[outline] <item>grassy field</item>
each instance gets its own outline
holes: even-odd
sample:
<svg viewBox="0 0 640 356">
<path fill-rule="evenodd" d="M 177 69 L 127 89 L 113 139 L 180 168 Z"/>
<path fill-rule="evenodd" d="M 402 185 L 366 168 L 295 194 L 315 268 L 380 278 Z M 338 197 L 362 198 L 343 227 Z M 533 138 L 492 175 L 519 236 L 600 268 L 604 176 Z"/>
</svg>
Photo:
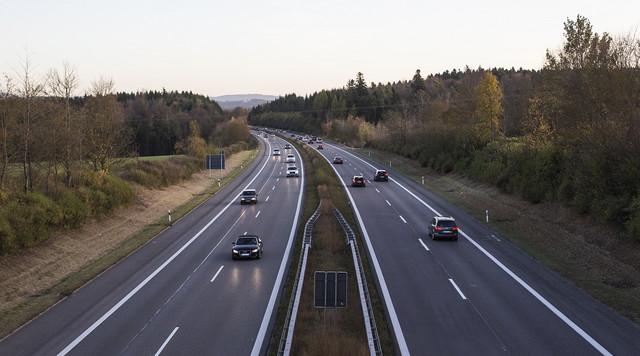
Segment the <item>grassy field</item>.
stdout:
<svg viewBox="0 0 640 356">
<path fill-rule="evenodd" d="M 78 270 L 70 274 L 51 287 L 32 296 L 25 302 L 5 312 L 0 315 L 0 337 L 4 336 L 45 310 L 86 283 L 106 269 L 149 241 L 168 226 L 165 216 L 146 226 L 131 237 L 126 239 L 114 248 L 106 252 L 99 258 L 89 262 Z M 208 188 L 185 203 L 173 209 L 172 214 L 174 222 L 203 202 L 220 189 L 217 184 L 211 184 Z M 221 188 L 232 180 L 256 157 L 256 150 L 253 150 L 246 160 L 223 178 Z"/>
<path fill-rule="evenodd" d="M 373 159 L 390 165 L 396 170 L 417 182 L 421 183 L 421 177 L 425 176 L 425 187 L 466 211 L 480 221 L 484 220 L 484 209 L 490 210 L 490 227 L 520 247 L 535 258 L 553 269 L 599 300 L 636 322 L 640 323 L 640 244 L 635 241 L 621 238 L 619 227 L 600 224 L 585 216 L 580 215 L 557 203 L 531 204 L 515 196 L 502 193 L 496 188 L 472 181 L 462 176 L 453 174 L 445 175 L 438 174 L 414 161 L 397 155 L 375 150 L 364 149 L 359 152 Z"/>
<path fill-rule="evenodd" d="M 342 212 L 354 230 L 358 228 L 346 195 L 334 172 L 327 162 L 316 152 L 306 145 L 302 145 L 295 141 L 290 141 L 299 151 L 304 161 L 305 167 L 305 186 L 303 212 L 302 220 L 297 232 L 292 254 L 294 258 L 291 262 L 291 266 L 296 266 L 301 247 L 302 231 L 305 223 L 315 210 L 321 198 L 328 201 Z M 383 352 L 387 354 L 394 354 L 393 340 L 385 319 L 384 305 L 379 296 L 370 269 L 365 267 L 365 274 L 370 287 L 371 297 Z M 274 328 L 271 337 L 268 354 L 273 355 L 277 354 L 277 349 L 291 293 L 296 270 L 295 268 L 289 268 L 281 301 L 279 305 Z M 358 331 L 348 325 L 353 325 L 334 316 L 325 322 L 351 329 L 345 332 L 350 335 L 348 343 L 353 345 L 360 332 L 364 333 L 362 314 L 359 309 L 356 319 L 349 319 L 358 324 Z M 358 293 L 356 287 L 349 285 L 349 302 L 359 308 L 359 301 L 354 301 Z M 339 234 L 341 249 L 344 253 L 348 252 L 341 229 L 340 232 L 334 231 L 334 235 Z M 293 354 L 316 354 L 306 347 Z M 305 342 L 305 345 L 322 345 L 323 340 Z M 366 254 L 362 253 L 364 266 L 370 266 Z M 319 336 L 311 330 L 305 338 L 314 338 Z M 324 324 L 318 324 L 314 321 L 310 321 L 311 325 L 316 325 L 318 329 L 325 328 Z M 331 261 L 331 255 L 324 255 L 321 262 Z M 364 247 L 358 237 L 359 248 L 364 251 Z M 311 285 L 310 281 L 305 281 L 305 289 Z M 296 327 L 296 335 L 293 343 L 297 343 L 298 331 Z M 351 273 L 349 278 L 355 280 L 355 276 Z M 331 223 L 319 222 L 320 226 Z M 327 242 L 330 247 L 336 242 Z M 351 318 L 356 314 L 352 310 Z M 318 249 L 315 245 L 311 250 Z M 333 354 L 327 351 L 323 354 Z M 358 351 L 358 347 L 353 347 Z"/>
</svg>

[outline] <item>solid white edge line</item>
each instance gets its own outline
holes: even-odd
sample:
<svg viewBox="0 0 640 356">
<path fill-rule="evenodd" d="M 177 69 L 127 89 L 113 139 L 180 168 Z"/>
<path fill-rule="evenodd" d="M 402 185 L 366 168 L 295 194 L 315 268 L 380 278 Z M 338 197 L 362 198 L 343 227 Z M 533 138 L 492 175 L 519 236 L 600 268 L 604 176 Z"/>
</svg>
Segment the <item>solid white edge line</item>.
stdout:
<svg viewBox="0 0 640 356">
<path fill-rule="evenodd" d="M 175 334 L 178 331 L 179 327 L 175 327 L 174 329 L 161 346 L 154 355 L 154 356 L 158 356 L 163 350 Z"/>
<path fill-rule="evenodd" d="M 426 251 L 430 251 L 430 249 L 428 247 L 420 237 L 419 239 L 418 239 L 420 243 L 426 250 Z"/>
<path fill-rule="evenodd" d="M 608 356 L 612 354 L 604 347 L 551 303 L 523 280 L 468 235 L 461 230 L 459 231 L 462 235 L 486 256 L 533 296 L 548 309 L 579 335 L 600 353 Z M 390 178 L 391 181 L 395 183 L 438 216 L 442 215 L 416 195 L 394 179 Z M 344 152 L 354 157 L 373 168 L 376 169 L 376 167 L 357 156 L 336 146 L 336 149 Z"/>
<path fill-rule="evenodd" d="M 399 215 L 400 219 L 406 224 L 407 224 L 407 222 L 403 217 L 402 215 Z"/>
<path fill-rule="evenodd" d="M 401 355 L 410 355 L 410 353 L 403 333 L 385 280 L 381 268 L 374 250 L 365 225 L 362 219 L 357 206 L 347 186 L 337 170 L 324 155 L 320 154 L 329 164 L 333 169 L 344 188 L 350 201 L 365 239 L 371 260 L 381 288 L 387 311 L 391 320 L 393 332 L 394 332 L 396 340 Z"/>
<path fill-rule="evenodd" d="M 304 248 L 303 252 L 302 263 L 300 273 L 301 278 L 299 282 L 295 292 L 294 303 L 292 309 L 289 323 L 289 327 L 287 331 L 287 335 L 284 348 L 283 356 L 289 356 L 296 322 L 297 318 L 297 313 L 299 306 L 302 291 L 308 256 L 309 248 L 309 244 L 304 244 Z"/>
<path fill-rule="evenodd" d="M 449 282 L 451 283 L 463 300 L 467 300 L 466 296 L 464 295 L 453 279 L 449 278 Z"/>
<path fill-rule="evenodd" d="M 295 214 L 286 248 L 284 253 L 284 257 L 281 262 L 277 277 L 266 309 L 255 341 L 251 353 L 252 356 L 258 356 L 262 348 L 270 320 L 271 319 L 286 267 L 289 260 L 290 251 L 298 223 L 301 208 L 304 189 L 304 165 L 301 157 L 294 145 L 292 147 L 300 160 L 300 173 L 301 178 L 300 191 Z"/>
<path fill-rule="evenodd" d="M 56 355 L 59 356 L 63 356 L 67 354 L 81 342 L 99 326 L 114 313 L 131 298 L 180 254 L 191 244 L 207 229 L 239 198 L 240 194 L 239 192 L 232 200 L 199 231 L 178 250 L 135 287 L 117 303 L 112 307 Z M 267 158 L 264 164 L 258 172 L 242 190 L 247 189 L 263 171 L 269 161 Z M 268 151 L 271 149 L 270 145 L 267 141 Z"/>
<path fill-rule="evenodd" d="M 224 265 L 222 265 L 217 271 L 210 281 L 210 282 L 214 282 L 214 281 L 218 276 L 224 267 Z"/>
</svg>

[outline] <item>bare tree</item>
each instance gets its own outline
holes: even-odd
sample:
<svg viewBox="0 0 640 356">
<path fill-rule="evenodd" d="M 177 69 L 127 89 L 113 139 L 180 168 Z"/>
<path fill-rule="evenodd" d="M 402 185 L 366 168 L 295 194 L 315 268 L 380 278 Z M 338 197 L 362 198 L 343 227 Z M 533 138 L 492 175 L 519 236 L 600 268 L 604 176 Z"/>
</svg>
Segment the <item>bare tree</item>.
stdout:
<svg viewBox="0 0 640 356">
<path fill-rule="evenodd" d="M 32 66 L 27 54 L 22 65 L 17 92 L 19 96 L 23 99 L 23 109 L 20 118 L 22 141 L 22 158 L 24 181 L 24 192 L 31 191 L 33 187 L 32 150 L 34 110 L 35 99 L 43 92 L 44 86 L 33 78 Z"/>
<path fill-rule="evenodd" d="M 78 125 L 73 122 L 75 114 L 72 109 L 71 101 L 78 86 L 79 81 L 76 71 L 70 64 L 65 62 L 61 72 L 54 69 L 49 72 L 47 80 L 47 84 L 50 94 L 63 100 L 64 106 L 64 125 L 61 129 L 62 138 L 63 154 L 59 159 L 65 173 L 65 182 L 67 186 L 72 186 L 72 177 L 75 167 L 80 161 L 80 149 L 82 142 Z"/>
<path fill-rule="evenodd" d="M 7 169 L 10 161 L 10 145 L 9 128 L 13 125 L 12 106 L 12 102 L 15 89 L 15 85 L 10 77 L 5 74 L 4 77 L 4 85 L 0 92 L 0 147 L 2 155 L 2 161 L 0 164 L 0 190 L 4 188 Z"/>
<path fill-rule="evenodd" d="M 84 131 L 84 135 L 86 143 L 86 155 L 95 171 L 108 173 L 112 166 L 129 153 L 128 150 L 131 143 L 131 134 L 124 121 L 122 109 L 118 103 L 114 94 L 114 82 L 110 79 L 101 78 L 92 83 L 90 90 L 91 96 L 87 99 Z"/>
</svg>

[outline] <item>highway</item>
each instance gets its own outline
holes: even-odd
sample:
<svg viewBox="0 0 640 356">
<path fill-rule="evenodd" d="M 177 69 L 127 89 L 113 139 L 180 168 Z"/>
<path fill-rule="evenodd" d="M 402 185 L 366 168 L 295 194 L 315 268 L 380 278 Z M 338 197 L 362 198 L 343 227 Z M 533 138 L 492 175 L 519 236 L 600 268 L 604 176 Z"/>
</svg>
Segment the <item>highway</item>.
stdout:
<svg viewBox="0 0 640 356">
<path fill-rule="evenodd" d="M 272 148 L 280 148 L 285 155 L 284 141 L 275 137 L 267 139 L 260 137 L 260 154 L 249 167 L 219 192 L 143 246 L 84 286 L 0 342 L 0 355 L 237 355 L 259 354 L 268 340 L 273 312 L 276 305 L 302 203 L 303 180 L 301 159 L 296 151 L 300 178 L 285 178 L 284 156 L 271 156 Z M 246 233 L 259 235 L 264 243 L 264 254 L 261 260 L 231 260 L 231 246 L 236 237 Z M 258 192 L 258 204 L 240 206 L 238 195 L 244 188 L 255 188 Z"/>
<path fill-rule="evenodd" d="M 390 328 L 397 342 L 398 353 L 405 355 L 599 355 L 640 355 L 640 331 L 636 325 L 613 311 L 528 255 L 482 223 L 428 190 L 423 186 L 339 144 L 324 142 L 324 150 L 317 150 L 330 161 L 337 155 L 345 159 L 344 164 L 332 164 L 341 179 L 349 186 L 354 174 L 362 174 L 368 180 L 366 188 L 347 187 L 363 231 L 364 238 L 386 306 Z M 459 241 L 432 241 L 425 230 L 434 215 L 450 215 L 455 217 L 462 232 Z M 373 176 L 376 168 L 389 170 L 390 182 L 373 182 Z"/>
</svg>

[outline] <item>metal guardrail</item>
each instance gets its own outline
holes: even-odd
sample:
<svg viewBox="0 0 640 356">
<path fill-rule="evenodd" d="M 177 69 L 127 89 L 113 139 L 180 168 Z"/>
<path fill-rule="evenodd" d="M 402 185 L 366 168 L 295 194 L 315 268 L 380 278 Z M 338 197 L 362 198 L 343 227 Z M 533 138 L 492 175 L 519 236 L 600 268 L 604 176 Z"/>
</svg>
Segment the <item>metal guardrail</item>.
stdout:
<svg viewBox="0 0 640 356">
<path fill-rule="evenodd" d="M 289 356 L 291 349 L 293 334 L 295 327 L 296 317 L 302 290 L 304 276 L 306 267 L 308 251 L 311 246 L 313 226 L 320 215 L 320 203 L 314 213 L 305 224 L 303 235 L 302 247 L 291 297 L 289 303 L 285 320 L 278 348 L 278 355 Z"/>
<path fill-rule="evenodd" d="M 342 214 L 338 209 L 334 209 L 334 215 L 344 230 L 347 244 L 350 246 L 355 267 L 358 286 L 360 294 L 365 326 L 370 353 L 370 355 L 382 355 L 382 351 L 370 296 L 367 284 L 361 257 L 355 238 L 356 236 L 352 229 Z"/>
</svg>

